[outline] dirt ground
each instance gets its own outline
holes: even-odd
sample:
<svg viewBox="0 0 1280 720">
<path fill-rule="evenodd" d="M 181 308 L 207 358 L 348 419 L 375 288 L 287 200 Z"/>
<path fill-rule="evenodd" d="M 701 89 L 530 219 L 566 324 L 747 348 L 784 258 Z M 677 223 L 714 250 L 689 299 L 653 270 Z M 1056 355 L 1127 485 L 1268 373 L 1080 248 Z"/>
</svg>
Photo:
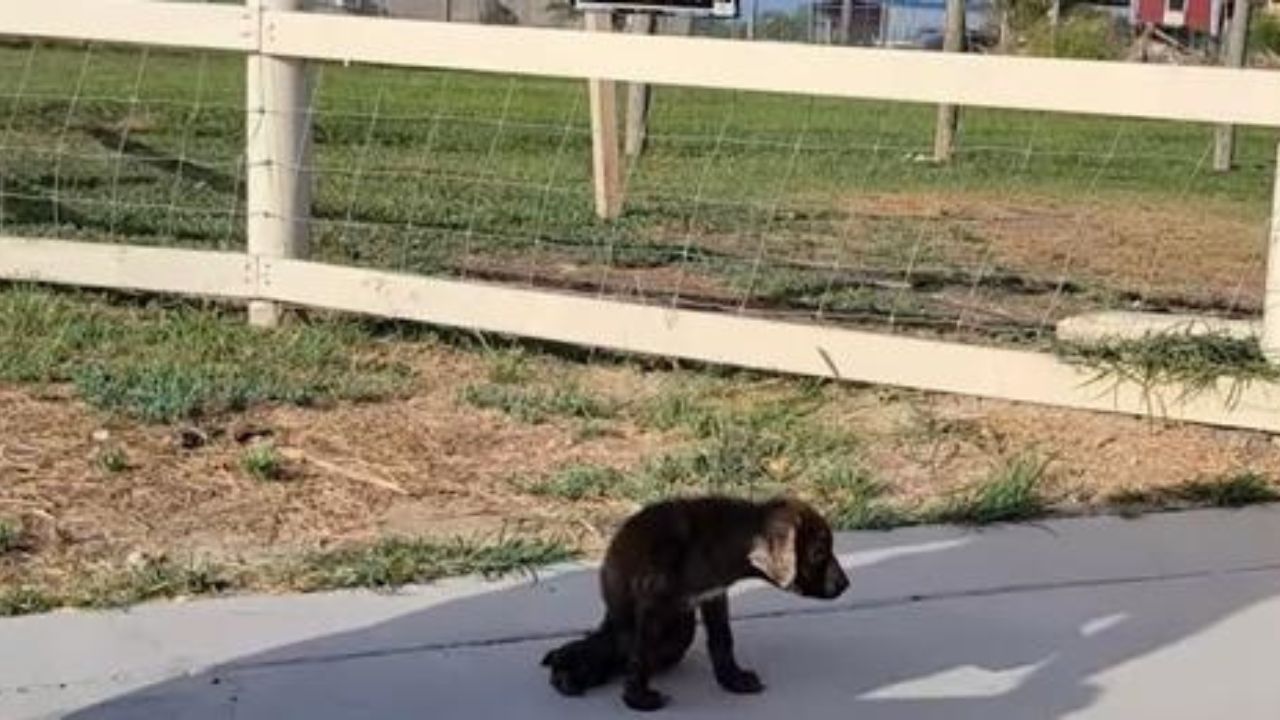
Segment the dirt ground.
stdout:
<svg viewBox="0 0 1280 720">
<path fill-rule="evenodd" d="M 967 266 L 985 264 L 1013 269 L 1034 277 L 1057 278 L 1121 289 L 1142 297 L 1177 298 L 1191 303 L 1245 310 L 1260 309 L 1265 267 L 1264 260 L 1268 228 L 1266 215 L 1253 216 L 1237 205 L 1196 198 L 1195 202 L 1181 202 L 1142 196 L 1051 198 L 1030 195 L 996 196 L 968 193 L 912 193 L 861 197 L 853 203 L 853 217 L 913 219 L 969 233 L 970 243 L 947 243 L 943 252 Z M 955 255 L 954 248 L 969 247 L 968 257 Z M 932 242 L 944 244 L 936 235 Z"/>
<path fill-rule="evenodd" d="M 464 277 L 605 295 L 629 301 L 674 302 L 690 308 L 752 313 L 784 318 L 822 317 L 823 322 L 1000 339 L 1042 337 L 1060 319 L 1083 312 L 1121 308 L 1242 315 L 1261 311 L 1268 219 L 1237 203 L 1198 198 L 1194 203 L 1140 195 L 1061 197 L 959 191 L 863 194 L 837 203 L 839 211 L 810 230 L 799 224 L 767 238 L 698 234 L 678 225 L 654 232 L 652 249 L 667 248 L 665 259 L 631 264 L 627 248 L 597 249 L 585 255 L 576 250 L 543 246 L 536 257 L 527 252 L 477 254 L 455 260 L 453 270 Z M 692 249 L 691 260 L 677 259 L 683 249 Z M 830 199 L 815 200 L 815 205 L 830 206 Z"/>
<path fill-rule="evenodd" d="M 104 418 L 64 392 L 5 386 L 0 395 L 0 513 L 20 518 L 36 540 L 30 551 L 0 561 L 0 581 L 47 580 L 97 564 L 119 563 L 137 552 L 250 560 L 394 534 L 439 537 L 491 533 L 512 529 L 566 533 L 587 550 L 599 549 L 611 526 L 635 506 L 623 501 L 570 501 L 532 495 L 520 489 L 518 479 L 543 476 L 569 465 L 589 464 L 628 468 L 679 442 L 675 437 L 643 428 L 621 417 L 587 437 L 573 421 L 527 424 L 496 411 L 473 408 L 459 400 L 459 386 L 482 373 L 482 361 L 464 352 L 436 349 L 416 359 L 420 387 L 408 398 L 382 403 L 346 404 L 326 409 L 268 408 L 229 418 L 199 429 L 144 425 Z M 1119 488 L 1153 488 L 1246 470 L 1280 477 L 1280 446 L 1265 435 L 962 398 L 872 388 L 831 387 L 822 411 L 824 420 L 858 437 L 869 473 L 888 484 L 892 497 L 927 501 L 982 478 L 999 459 L 1031 449 L 1051 459 L 1052 488 L 1062 508 L 1088 512 L 1092 502 Z M 579 371 L 583 390 L 621 400 L 651 392 L 663 373 L 608 365 Z M 240 464 L 245 444 L 270 436 L 286 460 L 284 479 L 273 483 L 253 479 Z M 128 468 L 111 473 L 94 460 L 107 446 L 123 450 Z"/>
</svg>

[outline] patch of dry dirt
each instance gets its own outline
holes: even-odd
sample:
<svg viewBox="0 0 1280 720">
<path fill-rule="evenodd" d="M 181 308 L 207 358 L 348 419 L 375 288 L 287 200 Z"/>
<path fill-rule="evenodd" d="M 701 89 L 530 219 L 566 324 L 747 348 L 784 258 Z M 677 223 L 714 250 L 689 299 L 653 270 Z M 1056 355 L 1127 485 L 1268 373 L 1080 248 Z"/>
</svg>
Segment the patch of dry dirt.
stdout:
<svg viewBox="0 0 1280 720">
<path fill-rule="evenodd" d="M 251 558 L 388 535 L 449 536 L 496 532 L 513 523 L 565 533 L 591 547 L 601 532 L 580 517 L 566 519 L 564 509 L 515 490 L 514 478 L 540 476 L 569 463 L 631 465 L 655 451 L 660 437 L 622 424 L 587 440 L 573 422 L 519 423 L 496 412 L 478 410 L 457 401 L 462 386 L 484 372 L 481 358 L 442 351 L 419 360 L 420 391 L 402 400 L 371 404 L 345 404 L 326 409 L 266 408 L 191 431 L 105 419 L 64 393 L 35 393 L 31 388 L 0 387 L 0 517 L 20 518 L 39 551 L 0 559 L 0 580 L 54 574 L 98 562 L 117 561 L 136 551 Z M 241 466 L 247 444 L 270 438 L 285 459 L 282 480 L 256 480 Z M 95 460 L 107 447 L 123 450 L 129 465 L 123 472 L 109 472 Z M 184 435 L 205 437 L 198 447 L 184 447 Z"/>
<path fill-rule="evenodd" d="M 1053 198 L 1038 196 L 1000 196 L 962 192 L 911 193 L 863 195 L 849 202 L 850 236 L 864 235 L 867 222 L 890 219 L 934 226 L 921 237 L 943 258 L 966 267 L 996 266 L 1039 278 L 1062 278 L 1152 297 L 1182 298 L 1199 303 L 1246 309 L 1260 308 L 1268 221 L 1236 204 L 1198 199 L 1194 203 L 1135 196 L 1079 198 Z"/>
<path fill-rule="evenodd" d="M 570 255 L 562 250 L 544 247 L 536 258 L 527 253 L 478 256 L 460 259 L 456 271 L 480 279 L 603 295 L 628 301 L 679 302 L 686 307 L 744 311 L 776 317 L 811 318 L 820 305 L 824 322 L 955 335 L 975 331 L 996 340 L 1037 336 L 1063 317 L 1137 302 L 1156 309 L 1251 313 L 1261 308 L 1268 219 L 1243 204 L 1198 198 L 1190 203 L 1139 195 L 1097 196 L 996 195 L 982 191 L 916 191 L 860 194 L 834 203 L 837 211 L 815 228 L 783 227 L 764 237 L 658 229 L 649 240 L 677 249 L 684 245 L 713 256 L 709 261 L 633 267 Z M 831 208 L 829 198 L 814 203 Z"/>
<path fill-rule="evenodd" d="M 21 519 L 32 541 L 32 549 L 0 558 L 0 581 L 52 581 L 98 563 L 119 563 L 136 551 L 250 559 L 388 535 L 447 536 L 494 532 L 510 527 L 566 533 L 589 550 L 600 549 L 611 525 L 632 508 L 625 503 L 563 501 L 524 494 L 512 478 L 543 476 L 571 463 L 632 467 L 671 448 L 679 439 L 644 430 L 624 419 L 606 422 L 602 431 L 585 435 L 578 423 L 557 421 L 532 426 L 458 401 L 464 383 L 484 377 L 485 360 L 479 355 L 434 347 L 412 360 L 420 378 L 417 391 L 400 401 L 319 409 L 269 408 L 202 427 L 206 442 L 185 448 L 180 429 L 104 419 L 67 394 L 22 387 L 0 387 L 0 516 Z M 982 478 L 1001 460 L 1031 449 L 1051 458 L 1055 487 L 1066 504 L 1084 504 L 1119 488 L 1150 488 L 1248 470 L 1280 478 L 1280 446 L 1265 435 L 964 398 L 849 386 L 830 389 L 822 416 L 859 437 L 870 469 L 900 499 L 928 501 Z M 650 397 L 662 390 L 664 373 L 605 363 L 584 367 L 550 361 L 543 370 L 571 373 L 588 392 L 623 400 Z M 256 481 L 241 465 L 247 442 L 274 441 L 286 459 L 283 481 Z M 108 446 L 124 450 L 130 467 L 111 473 L 94 460 Z M 787 382 L 775 379 L 750 385 L 758 400 L 773 397 Z"/>
</svg>

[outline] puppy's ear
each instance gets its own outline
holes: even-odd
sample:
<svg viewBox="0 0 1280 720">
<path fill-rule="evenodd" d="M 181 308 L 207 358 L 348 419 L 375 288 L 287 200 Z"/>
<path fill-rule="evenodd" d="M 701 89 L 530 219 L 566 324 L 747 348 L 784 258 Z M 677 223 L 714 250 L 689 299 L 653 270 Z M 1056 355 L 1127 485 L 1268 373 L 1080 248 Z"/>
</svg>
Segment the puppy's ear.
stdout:
<svg viewBox="0 0 1280 720">
<path fill-rule="evenodd" d="M 759 570 L 777 586 L 787 590 L 796 579 L 796 525 L 793 519 L 782 513 L 778 513 L 767 522 L 763 535 L 756 537 L 748 557 L 750 564 Z"/>
</svg>

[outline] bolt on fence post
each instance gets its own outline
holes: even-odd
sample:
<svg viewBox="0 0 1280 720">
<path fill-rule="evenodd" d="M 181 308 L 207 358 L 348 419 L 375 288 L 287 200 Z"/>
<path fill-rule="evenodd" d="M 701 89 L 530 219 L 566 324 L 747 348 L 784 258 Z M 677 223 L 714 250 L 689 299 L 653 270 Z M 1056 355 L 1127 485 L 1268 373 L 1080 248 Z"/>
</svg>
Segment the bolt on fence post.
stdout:
<svg viewBox="0 0 1280 720">
<path fill-rule="evenodd" d="M 246 84 L 246 194 L 247 250 L 254 261 L 263 258 L 306 258 L 309 252 L 308 227 L 311 200 L 309 103 L 310 97 L 308 63 L 304 60 L 275 57 L 262 53 L 261 49 L 248 56 Z M 293 11 L 302 9 L 303 0 L 246 0 L 258 15 L 261 43 L 272 30 L 265 11 Z M 277 302 L 254 300 L 249 303 L 249 322 L 256 327 L 273 327 L 280 321 L 281 309 Z"/>
</svg>

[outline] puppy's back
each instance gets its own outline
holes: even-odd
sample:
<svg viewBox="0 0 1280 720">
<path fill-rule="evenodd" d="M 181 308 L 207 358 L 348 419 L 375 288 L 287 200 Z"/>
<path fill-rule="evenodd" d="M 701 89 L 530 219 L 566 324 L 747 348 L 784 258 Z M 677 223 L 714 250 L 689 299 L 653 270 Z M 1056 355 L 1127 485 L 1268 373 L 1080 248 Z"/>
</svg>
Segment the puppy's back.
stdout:
<svg viewBox="0 0 1280 720">
<path fill-rule="evenodd" d="M 670 499 L 648 506 L 631 517 L 619 528 L 607 550 L 602 573 L 602 581 L 607 598 L 628 593 L 635 587 L 621 588 L 637 581 L 671 583 L 676 591 L 696 591 L 720 584 L 721 579 L 740 574 L 752 542 L 761 529 L 764 506 L 734 498 L 712 496 L 706 497 Z"/>
</svg>

